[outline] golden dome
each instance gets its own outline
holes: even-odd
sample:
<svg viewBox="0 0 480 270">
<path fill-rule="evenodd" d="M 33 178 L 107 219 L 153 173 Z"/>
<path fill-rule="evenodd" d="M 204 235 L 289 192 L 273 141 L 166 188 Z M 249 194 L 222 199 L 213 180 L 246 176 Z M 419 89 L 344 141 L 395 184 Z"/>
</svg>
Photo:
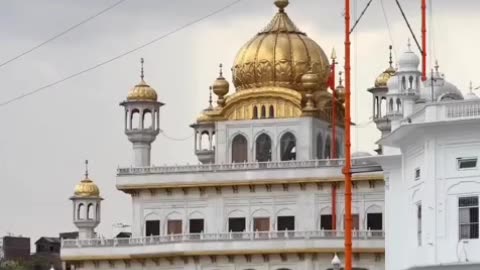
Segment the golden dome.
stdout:
<svg viewBox="0 0 480 270">
<path fill-rule="evenodd" d="M 220 97 L 222 97 L 229 93 L 229 84 L 223 76 L 222 68 L 222 64 L 219 65 L 220 69 L 219 76 L 214 82 L 212 86 L 212 89 L 215 94 Z"/>
<path fill-rule="evenodd" d="M 81 197 L 97 197 L 101 194 L 100 193 L 98 186 L 91 180 L 87 178 L 83 179 L 80 183 L 76 185 L 74 193 L 74 196 Z"/>
<path fill-rule="evenodd" d="M 129 101 L 157 101 L 157 95 L 156 91 L 145 82 L 142 77 L 141 82 L 134 87 L 128 94 L 127 99 Z"/>
<path fill-rule="evenodd" d="M 329 71 L 329 62 L 326 55 L 320 46 L 297 28 L 288 16 L 283 10 L 288 4 L 288 0 L 278 0 L 274 2 L 279 7 L 279 11 L 265 28 L 242 47 L 237 54 L 232 70 L 234 84 L 237 90 L 242 90 L 262 87 L 267 86 L 274 86 L 292 89 L 299 91 L 303 90 L 301 79 L 302 75 L 306 73 L 312 65 L 315 66 L 315 71 L 319 78 L 319 89 L 326 88 Z"/>
<path fill-rule="evenodd" d="M 389 68 L 388 68 L 377 77 L 375 81 L 375 87 L 379 88 L 382 87 L 387 87 L 387 83 L 390 78 L 394 75 L 395 75 L 396 71 L 391 65 Z"/>
<path fill-rule="evenodd" d="M 158 96 L 157 95 L 156 91 L 151 87 L 144 81 L 144 59 L 142 58 L 140 59 L 141 67 L 141 76 L 140 74 L 141 79 L 140 83 L 135 86 L 128 94 L 127 99 L 127 101 L 157 101 Z"/>
</svg>

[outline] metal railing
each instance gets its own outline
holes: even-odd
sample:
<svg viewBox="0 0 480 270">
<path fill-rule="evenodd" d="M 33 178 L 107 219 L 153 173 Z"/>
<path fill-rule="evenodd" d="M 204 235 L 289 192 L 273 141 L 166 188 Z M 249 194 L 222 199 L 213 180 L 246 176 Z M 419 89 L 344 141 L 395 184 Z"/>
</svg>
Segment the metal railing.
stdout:
<svg viewBox="0 0 480 270">
<path fill-rule="evenodd" d="M 118 168 L 117 173 L 119 176 L 124 175 L 161 174 L 191 173 L 206 172 L 240 171 L 245 170 L 255 170 L 278 169 L 301 168 L 311 168 L 334 167 L 342 167 L 344 164 L 344 159 L 324 159 L 322 160 L 290 161 L 262 162 L 228 163 L 230 164 L 210 164 L 188 165 L 161 166 L 143 167 L 138 167 Z M 357 164 L 363 164 L 364 157 L 362 158 L 353 158 L 351 163 L 355 166 Z"/>
<path fill-rule="evenodd" d="M 127 246 L 159 245 L 171 243 L 194 242 L 225 241 L 261 241 L 270 240 L 274 241 L 296 239 L 335 239 L 342 240 L 344 236 L 344 231 L 319 230 L 317 231 L 273 231 L 241 232 L 207 233 L 180 234 L 160 236 L 150 236 L 138 238 L 125 238 L 105 239 L 101 238 L 80 240 L 78 239 L 73 240 L 71 239 L 62 240 L 62 248 L 106 247 Z M 384 239 L 384 231 L 379 231 L 370 230 L 366 231 L 353 231 L 353 238 L 359 240 L 380 239 Z"/>
</svg>

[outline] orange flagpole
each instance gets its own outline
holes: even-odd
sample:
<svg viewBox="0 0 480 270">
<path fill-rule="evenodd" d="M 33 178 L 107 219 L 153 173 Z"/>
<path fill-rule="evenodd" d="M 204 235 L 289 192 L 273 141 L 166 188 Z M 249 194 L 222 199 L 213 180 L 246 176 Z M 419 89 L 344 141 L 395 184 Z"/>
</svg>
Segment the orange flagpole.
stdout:
<svg viewBox="0 0 480 270">
<path fill-rule="evenodd" d="M 351 67 L 350 63 L 351 53 L 350 28 L 350 0 L 345 0 L 345 165 L 344 169 L 345 181 L 345 244 L 344 242 L 345 250 L 345 270 L 352 270 L 352 215 L 351 211 L 352 197 L 351 151 L 350 131 L 351 125 L 351 114 L 350 110 L 351 102 Z"/>
<path fill-rule="evenodd" d="M 426 0 L 422 0 L 422 4 L 421 8 L 422 12 L 422 30 L 421 28 L 422 34 L 422 79 L 424 82 L 427 78 L 426 79 L 427 61 L 427 38 L 426 33 L 427 35 L 426 10 Z"/>
</svg>

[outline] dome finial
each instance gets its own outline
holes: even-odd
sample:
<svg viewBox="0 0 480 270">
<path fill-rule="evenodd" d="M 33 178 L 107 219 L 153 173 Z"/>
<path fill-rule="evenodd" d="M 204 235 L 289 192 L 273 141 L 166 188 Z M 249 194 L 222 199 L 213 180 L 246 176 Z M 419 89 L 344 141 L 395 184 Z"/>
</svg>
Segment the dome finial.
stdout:
<svg viewBox="0 0 480 270">
<path fill-rule="evenodd" d="M 470 81 L 469 88 L 470 92 L 473 92 L 473 83 L 474 82 Z"/>
<path fill-rule="evenodd" d="M 274 3 L 279 9 L 280 12 L 284 12 L 284 9 L 288 6 L 289 2 L 288 0 L 276 0 Z"/>
<path fill-rule="evenodd" d="M 220 78 L 223 77 L 223 65 L 221 62 L 219 65 L 219 76 Z"/>
<path fill-rule="evenodd" d="M 438 74 L 439 70 L 439 65 L 438 60 L 435 60 L 435 67 L 434 65 L 436 73 Z"/>
<path fill-rule="evenodd" d="M 390 67 L 394 68 L 393 67 L 393 59 L 392 52 L 393 46 L 391 45 L 389 45 L 389 63 Z"/>
<path fill-rule="evenodd" d="M 88 179 L 89 172 L 88 171 L 88 160 L 85 160 L 85 179 Z"/>
<path fill-rule="evenodd" d="M 343 81 L 342 76 L 343 72 L 341 71 L 339 71 L 339 86 L 344 86 L 342 85 Z"/>
<path fill-rule="evenodd" d="M 212 109 L 213 108 L 212 103 L 212 86 L 210 86 L 209 89 L 209 109 Z"/>
<path fill-rule="evenodd" d="M 407 42 L 408 50 L 409 51 L 411 51 L 411 40 L 412 39 L 408 38 L 408 44 Z"/>
<path fill-rule="evenodd" d="M 144 62 L 143 58 L 144 57 L 140 58 L 140 77 L 142 80 L 143 82 L 143 76 L 144 78 L 143 73 L 143 64 L 145 61 Z"/>
</svg>

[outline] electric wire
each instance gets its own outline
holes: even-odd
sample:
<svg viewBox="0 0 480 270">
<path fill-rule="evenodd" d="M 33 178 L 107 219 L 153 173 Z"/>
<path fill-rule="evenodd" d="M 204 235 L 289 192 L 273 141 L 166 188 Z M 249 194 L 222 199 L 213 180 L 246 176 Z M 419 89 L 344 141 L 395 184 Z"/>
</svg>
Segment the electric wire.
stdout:
<svg viewBox="0 0 480 270">
<path fill-rule="evenodd" d="M 185 141 L 193 137 L 195 134 L 190 135 L 186 137 L 180 138 L 176 138 L 168 135 L 162 130 L 161 129 L 160 134 L 167 139 L 174 141 Z"/>
<path fill-rule="evenodd" d="M 111 10 L 127 0 L 120 0 L 111 5 L 92 15 L 86 18 L 78 23 L 73 25 L 59 33 L 58 33 L 42 42 L 23 52 L 13 57 L 8 60 L 1 63 L 0 62 L 0 67 L 2 67 L 28 54 L 45 45 L 50 42 L 51 42 L 73 30 L 86 23 L 107 12 Z"/>
<path fill-rule="evenodd" d="M 180 26 L 174 29 L 139 46 L 129 50 L 121 54 L 101 62 L 90 67 L 77 72 L 58 80 L 15 97 L 11 99 L 4 101 L 0 103 L 0 107 L 3 107 L 7 105 L 27 97 L 38 93 L 53 86 L 57 85 L 68 80 L 79 76 L 93 70 L 112 62 L 146 47 L 157 42 L 182 30 L 188 27 L 200 22 L 217 14 L 237 4 L 244 0 L 235 0 L 224 6 L 220 8 L 215 10 L 208 14 Z"/>
<path fill-rule="evenodd" d="M 433 55 L 433 59 L 437 59 L 437 55 L 435 33 L 435 22 L 433 8 L 433 1 L 431 0 L 429 2 L 429 8 L 430 28 L 429 26 L 430 34 L 430 54 Z"/>
<path fill-rule="evenodd" d="M 352 33 L 360 21 L 363 17 L 368 8 L 372 2 L 374 0 L 370 0 L 367 4 L 365 8 L 363 10 L 358 18 L 355 22 L 353 26 L 350 31 L 350 35 Z M 354 4 L 355 5 L 356 1 Z"/>
<path fill-rule="evenodd" d="M 354 50 L 354 72 L 353 76 L 354 80 L 354 87 L 358 90 L 358 64 L 357 66 L 358 60 L 358 32 L 357 30 L 354 34 L 353 44 Z M 358 113 L 359 109 L 358 106 L 358 100 L 359 92 L 360 91 L 355 91 L 355 112 L 354 121 L 358 123 Z M 358 151 L 359 143 L 359 130 L 355 128 L 355 151 Z M 355 19 L 360 20 L 361 15 L 357 18 L 357 1 L 354 1 L 353 6 L 353 14 Z M 368 4 L 367 7 L 368 9 Z"/>
<path fill-rule="evenodd" d="M 391 29 L 387 14 L 385 9 L 383 0 L 380 0 L 381 6 L 383 13 L 385 21 L 389 34 L 390 41 L 392 46 L 393 46 L 394 57 L 396 58 L 398 56 L 397 52 L 397 48 L 395 45 Z"/>
</svg>

